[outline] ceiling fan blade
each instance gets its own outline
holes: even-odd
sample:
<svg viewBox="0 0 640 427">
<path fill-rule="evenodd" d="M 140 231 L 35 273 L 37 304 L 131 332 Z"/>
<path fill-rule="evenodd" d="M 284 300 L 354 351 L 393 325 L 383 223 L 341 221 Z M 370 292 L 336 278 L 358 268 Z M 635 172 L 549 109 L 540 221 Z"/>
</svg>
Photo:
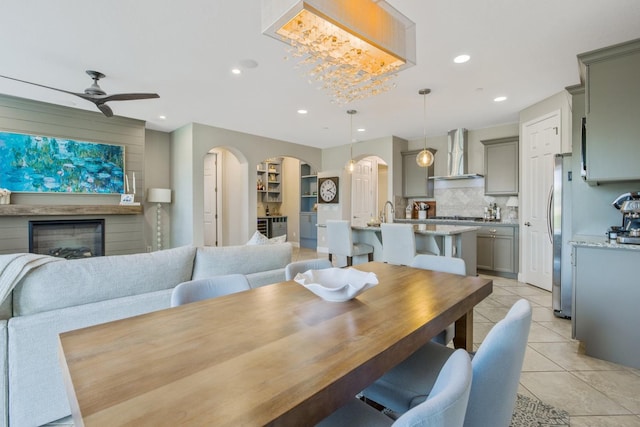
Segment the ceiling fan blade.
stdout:
<svg viewBox="0 0 640 427">
<path fill-rule="evenodd" d="M 99 97 L 102 102 L 112 101 L 116 101 L 137 100 L 146 99 L 159 98 L 159 95 L 154 93 L 126 93 L 120 94 L 108 95 L 104 97 Z"/>
<path fill-rule="evenodd" d="M 90 100 L 86 95 L 82 93 L 78 93 L 57 88 L 44 85 L 32 82 L 26 81 L 8 76 L 0 75 L 0 77 L 20 82 L 45 88 L 65 93 L 81 97 Z"/>
<path fill-rule="evenodd" d="M 113 116 L 113 112 L 111 108 L 110 107 L 103 103 L 96 103 L 96 105 L 101 112 L 107 117 L 111 117 Z"/>
<path fill-rule="evenodd" d="M 159 95 L 154 93 L 128 93 L 109 95 L 105 95 L 101 88 L 98 86 L 97 81 L 105 75 L 95 71 L 86 71 L 94 80 L 94 85 L 83 93 L 73 92 L 61 89 L 2 75 L 0 77 L 16 81 L 49 89 L 76 96 L 95 104 L 100 111 L 107 117 L 112 117 L 113 113 L 112 109 L 104 103 L 111 101 L 118 101 L 135 100 L 159 98 Z"/>
</svg>

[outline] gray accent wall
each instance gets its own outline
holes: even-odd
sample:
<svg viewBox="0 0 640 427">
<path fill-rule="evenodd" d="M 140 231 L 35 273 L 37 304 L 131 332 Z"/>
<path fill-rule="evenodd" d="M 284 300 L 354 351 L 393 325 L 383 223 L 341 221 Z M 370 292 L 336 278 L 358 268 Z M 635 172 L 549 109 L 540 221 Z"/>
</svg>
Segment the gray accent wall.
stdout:
<svg viewBox="0 0 640 427">
<path fill-rule="evenodd" d="M 100 113 L 22 99 L 0 94 L 0 130 L 4 131 L 72 139 L 84 141 L 121 145 L 125 146 L 125 165 L 127 173 L 136 172 L 136 201 L 142 201 L 145 184 L 145 122 L 121 117 L 107 118 Z M 107 255 L 142 252 L 146 250 L 144 236 L 144 215 L 128 215 L 62 216 L 39 216 L 35 219 L 64 219 L 105 218 L 105 250 Z M 118 205 L 120 200 L 120 195 L 60 194 L 32 193 L 12 193 L 11 204 L 38 205 Z M 0 216 L 0 253 L 28 252 L 28 221 L 32 217 L 14 217 Z"/>
</svg>

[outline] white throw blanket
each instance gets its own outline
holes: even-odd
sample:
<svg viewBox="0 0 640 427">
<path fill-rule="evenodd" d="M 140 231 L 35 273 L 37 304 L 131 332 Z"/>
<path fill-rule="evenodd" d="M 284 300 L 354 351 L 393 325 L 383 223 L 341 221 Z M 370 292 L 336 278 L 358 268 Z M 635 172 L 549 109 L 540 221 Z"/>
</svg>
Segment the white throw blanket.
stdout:
<svg viewBox="0 0 640 427">
<path fill-rule="evenodd" d="M 2 303 L 20 281 L 29 271 L 47 263 L 55 261 L 63 261 L 63 259 L 49 256 L 27 253 L 17 253 L 19 254 L 0 255 L 0 303 Z"/>
</svg>

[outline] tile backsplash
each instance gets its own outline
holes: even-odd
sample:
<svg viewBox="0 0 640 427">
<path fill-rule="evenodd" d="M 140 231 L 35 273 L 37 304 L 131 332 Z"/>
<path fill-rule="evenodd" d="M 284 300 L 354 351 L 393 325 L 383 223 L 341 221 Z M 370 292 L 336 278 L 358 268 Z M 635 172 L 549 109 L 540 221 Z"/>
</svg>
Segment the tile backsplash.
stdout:
<svg viewBox="0 0 640 427">
<path fill-rule="evenodd" d="M 484 178 L 477 178 L 471 179 L 443 181 L 436 181 L 434 188 L 434 197 L 437 207 L 437 213 L 434 215 L 443 216 L 458 216 L 483 217 L 484 213 L 484 208 L 495 203 L 501 208 L 503 221 L 516 218 L 510 218 L 510 214 L 513 209 L 506 206 L 509 196 L 488 196 L 484 194 Z M 401 212 L 404 216 L 404 209 L 408 203 L 413 203 L 414 199 L 405 199 L 396 197 L 396 212 Z M 433 217 L 434 213 L 430 211 L 428 215 Z"/>
<path fill-rule="evenodd" d="M 480 217 L 484 216 L 484 208 L 495 203 L 501 208 L 503 219 L 508 219 L 510 208 L 505 207 L 509 196 L 488 196 L 484 194 L 484 178 L 477 178 L 475 179 L 448 181 L 437 181 L 434 190 L 434 198 L 436 199 L 438 208 L 438 215 L 445 216 L 450 216 L 454 215 Z"/>
</svg>

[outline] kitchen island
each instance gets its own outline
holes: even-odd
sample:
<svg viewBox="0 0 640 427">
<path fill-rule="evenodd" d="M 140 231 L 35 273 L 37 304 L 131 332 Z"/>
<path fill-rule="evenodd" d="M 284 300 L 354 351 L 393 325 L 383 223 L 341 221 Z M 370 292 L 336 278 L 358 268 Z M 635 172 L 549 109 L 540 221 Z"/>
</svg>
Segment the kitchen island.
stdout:
<svg viewBox="0 0 640 427">
<path fill-rule="evenodd" d="M 476 256 L 476 233 L 479 227 L 467 225 L 423 224 L 413 224 L 416 240 L 416 250 L 421 251 L 428 251 L 443 256 L 458 257 L 465 260 L 467 275 L 473 276 L 477 275 Z M 374 247 L 374 260 L 382 260 L 382 239 L 380 226 L 352 226 L 355 241 L 369 244 Z"/>
<path fill-rule="evenodd" d="M 484 220 L 479 217 L 452 216 L 421 219 L 394 219 L 394 222 L 416 224 L 439 224 L 475 226 L 479 227 L 477 234 L 477 271 L 481 273 L 517 279 L 519 262 L 519 225 L 517 220 Z"/>
<path fill-rule="evenodd" d="M 640 369 L 640 313 L 637 307 L 640 296 L 640 286 L 638 286 L 637 267 L 640 262 L 640 245 L 612 243 L 603 236 L 573 236 L 570 242 L 573 250 L 572 262 L 573 270 L 573 306 L 572 315 L 573 337 L 583 342 L 585 351 L 587 355 Z"/>
</svg>

